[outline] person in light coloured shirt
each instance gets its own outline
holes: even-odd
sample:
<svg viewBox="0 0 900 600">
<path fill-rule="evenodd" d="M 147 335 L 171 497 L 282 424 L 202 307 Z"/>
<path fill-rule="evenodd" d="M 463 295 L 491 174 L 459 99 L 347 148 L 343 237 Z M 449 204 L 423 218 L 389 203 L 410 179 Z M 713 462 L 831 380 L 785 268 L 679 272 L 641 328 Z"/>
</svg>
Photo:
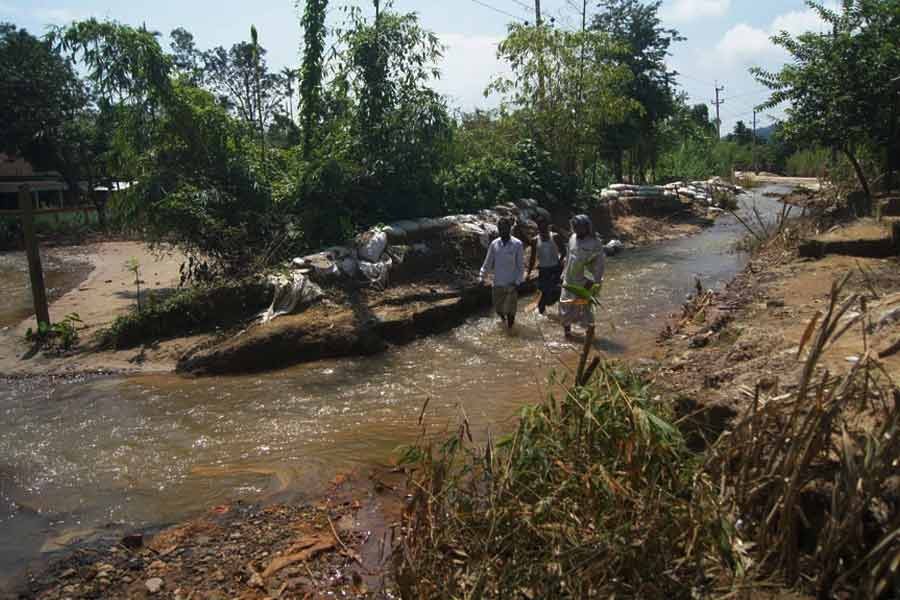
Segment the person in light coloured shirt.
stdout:
<svg viewBox="0 0 900 600">
<path fill-rule="evenodd" d="M 518 287 L 524 280 L 524 246 L 522 242 L 511 235 L 513 223 L 512 219 L 504 218 L 498 224 L 500 237 L 492 241 L 488 248 L 486 257 L 480 272 L 479 279 L 483 282 L 488 273 L 493 273 L 493 286 L 492 291 L 493 305 L 496 312 L 506 323 L 508 328 L 512 328 L 514 324 L 518 306 Z"/>
<path fill-rule="evenodd" d="M 569 241 L 563 279 L 563 287 L 559 310 L 566 337 L 570 337 L 572 333 L 572 325 L 576 323 L 587 330 L 593 329 L 594 325 L 593 307 L 588 303 L 579 299 L 577 295 L 566 289 L 567 285 L 576 285 L 588 289 L 594 284 L 602 284 L 605 267 L 605 251 L 601 240 L 595 236 L 591 219 L 586 215 L 578 215 L 571 220 L 573 233 Z"/>
<path fill-rule="evenodd" d="M 549 221 L 542 217 L 537 220 L 539 235 L 531 241 L 531 251 L 527 278 L 530 279 L 536 262 L 539 270 L 538 287 L 541 294 L 538 304 L 539 314 L 545 314 L 546 308 L 554 305 L 560 299 L 561 289 L 562 266 L 567 250 L 565 241 L 555 232 L 551 232 Z"/>
</svg>

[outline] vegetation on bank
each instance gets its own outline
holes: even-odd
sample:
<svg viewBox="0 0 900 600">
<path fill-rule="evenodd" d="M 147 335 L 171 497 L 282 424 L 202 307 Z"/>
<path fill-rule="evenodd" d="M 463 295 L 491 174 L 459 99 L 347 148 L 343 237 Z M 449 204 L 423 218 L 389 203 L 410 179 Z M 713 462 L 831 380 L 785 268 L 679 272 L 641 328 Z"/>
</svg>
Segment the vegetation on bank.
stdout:
<svg viewBox="0 0 900 600">
<path fill-rule="evenodd" d="M 820 598 L 890 598 L 900 592 L 896 561 L 900 553 L 900 525 L 892 489 L 900 443 L 900 393 L 875 358 L 867 354 L 846 375 L 836 376 L 818 366 L 824 351 L 847 331 L 847 316 L 860 297 L 843 293 L 846 280 L 835 284 L 825 314 L 812 320 L 801 343 L 802 372 L 787 394 L 761 385 L 750 391 L 749 408 L 698 453 L 689 449 L 683 436 L 705 431 L 703 414 L 674 415 L 669 407 L 676 405 L 655 389 L 647 374 L 638 374 L 616 363 L 604 363 L 581 385 L 552 380 L 547 400 L 522 410 L 516 431 L 501 440 L 475 445 L 466 420 L 444 444 L 425 439 L 404 451 L 412 496 L 403 520 L 403 538 L 395 545 L 395 587 L 403 598 L 548 598 L 626 597 L 631 598 L 720 598 L 788 589 Z"/>
<path fill-rule="evenodd" d="M 266 32 L 248 26 L 248 38 L 228 47 L 198 48 L 191 33 L 181 27 L 171 32 L 169 49 L 147 28 L 91 19 L 57 27 L 40 39 L 10 23 L 0 27 L 0 74 L 11 92 L 0 95 L 0 109 L 9 124 L 0 133 L 0 149 L 29 160 L 36 168 L 58 170 L 77 197 L 80 183 L 113 187 L 116 180 L 133 183 L 108 206 L 104 197 L 89 193 L 102 227 L 117 226 L 180 245 L 204 274 L 233 276 L 261 270 L 306 250 L 337 242 L 374 223 L 396 219 L 473 211 L 507 200 L 533 197 L 549 208 L 575 206 L 611 181 L 658 182 L 731 174 L 734 168 L 810 171 L 794 153 L 816 145 L 831 147 L 842 130 L 852 134 L 850 155 L 865 169 L 859 150 L 885 138 L 885 89 L 872 87 L 897 68 L 886 1 L 852 1 L 838 24 L 841 46 L 822 55 L 835 58 L 846 49 L 866 51 L 867 69 L 841 70 L 839 82 L 854 96 L 828 110 L 830 138 L 820 136 L 803 103 L 818 95 L 836 96 L 805 74 L 807 67 L 832 79 L 819 60 L 799 63 L 781 74 L 759 74 L 775 90 L 772 102 L 792 100 L 791 120 L 764 142 L 739 123 L 728 139 L 719 140 L 706 104 L 689 105 L 665 62 L 670 49 L 684 38 L 659 20 L 659 1 L 605 0 L 587 12 L 584 31 L 569 32 L 551 24 L 512 24 L 498 54 L 511 65 L 511 74 L 490 83 L 489 90 L 503 96 L 497 111 L 458 112 L 433 89 L 442 48 L 434 34 L 422 28 L 415 14 L 395 11 L 390 2 L 378 2 L 374 19 L 351 7 L 333 13 L 339 22 L 329 25 L 327 0 L 302 3 L 303 52 L 300 67 L 273 71 L 266 61 Z M 877 119 L 859 125 L 860 112 L 840 112 L 864 96 Z M 869 48 L 888 48 L 876 61 Z M 0 236 L 16 234 L 0 226 Z"/>
<path fill-rule="evenodd" d="M 261 313 L 271 302 L 270 288 L 265 281 L 258 279 L 248 279 L 241 281 L 200 285 L 179 290 L 164 299 L 157 299 L 152 294 L 146 297 L 142 306 L 117 319 L 107 328 L 98 333 L 97 340 L 98 347 L 121 350 L 174 337 L 213 331 L 219 328 L 234 327 Z"/>
</svg>

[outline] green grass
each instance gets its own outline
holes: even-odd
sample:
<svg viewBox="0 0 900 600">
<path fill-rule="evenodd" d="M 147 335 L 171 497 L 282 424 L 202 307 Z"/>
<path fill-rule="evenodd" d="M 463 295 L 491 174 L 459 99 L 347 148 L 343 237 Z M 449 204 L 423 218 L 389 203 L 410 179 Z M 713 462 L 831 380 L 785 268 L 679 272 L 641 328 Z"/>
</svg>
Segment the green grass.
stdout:
<svg viewBox="0 0 900 600">
<path fill-rule="evenodd" d="M 117 349 L 127 349 L 158 340 L 211 331 L 219 327 L 228 327 L 241 323 L 265 309 L 271 300 L 267 284 L 259 280 L 248 280 L 240 282 L 208 285 L 180 290 L 164 300 L 155 300 L 149 294 L 145 298 L 143 310 L 135 309 L 127 315 L 117 318 L 109 327 L 98 334 L 99 347 Z"/>
</svg>

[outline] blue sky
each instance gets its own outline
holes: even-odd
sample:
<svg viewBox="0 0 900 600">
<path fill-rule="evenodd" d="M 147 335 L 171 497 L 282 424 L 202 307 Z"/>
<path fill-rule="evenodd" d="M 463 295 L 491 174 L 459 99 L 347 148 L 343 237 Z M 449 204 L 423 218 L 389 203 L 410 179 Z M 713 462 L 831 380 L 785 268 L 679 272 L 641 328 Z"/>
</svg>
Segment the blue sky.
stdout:
<svg viewBox="0 0 900 600">
<path fill-rule="evenodd" d="M 711 102 L 715 82 L 725 86 L 722 108 L 723 132 L 729 130 L 738 119 L 751 120 L 753 106 L 765 99 L 765 92 L 746 71 L 753 66 L 775 69 L 788 58 L 768 41 L 769 36 L 782 29 L 794 33 L 821 29 L 822 24 L 802 0 L 664 0 L 661 13 L 665 25 L 678 29 L 687 40 L 675 46 L 669 64 L 681 74 L 680 83 L 693 102 Z M 247 39 L 251 23 L 259 29 L 261 42 L 269 51 L 269 63 L 276 68 L 298 64 L 301 35 L 294 0 L 157 0 L 153 2 L 96 0 L 0 0 L 0 18 L 41 34 L 47 26 L 90 16 L 113 19 L 132 24 L 145 23 L 151 29 L 166 33 L 179 25 L 193 32 L 201 49 Z M 512 18 L 529 19 L 532 0 L 395 0 L 396 10 L 418 12 L 424 26 L 438 34 L 446 47 L 438 89 L 449 96 L 452 105 L 465 109 L 496 107 L 498 98 L 484 98 L 482 93 L 489 80 L 506 69 L 495 57 L 496 48 Z M 573 6 L 581 3 L 576 0 L 541 0 L 545 18 L 554 17 L 559 27 L 576 28 L 580 18 Z M 334 0 L 328 24 L 338 25 L 341 17 L 339 6 L 356 3 L 370 10 L 371 1 Z M 778 109 L 759 116 L 758 123 L 766 126 L 782 114 Z"/>
</svg>

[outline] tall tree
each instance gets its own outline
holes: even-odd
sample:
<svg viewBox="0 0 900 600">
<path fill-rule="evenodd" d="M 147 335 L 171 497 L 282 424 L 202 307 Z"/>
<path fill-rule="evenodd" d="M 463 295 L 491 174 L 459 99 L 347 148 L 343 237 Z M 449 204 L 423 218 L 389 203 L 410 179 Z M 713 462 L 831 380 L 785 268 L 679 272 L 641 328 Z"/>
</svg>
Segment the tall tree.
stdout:
<svg viewBox="0 0 900 600">
<path fill-rule="evenodd" d="M 511 66 L 512 76 L 494 79 L 488 89 L 505 95 L 505 107 L 517 110 L 528 125 L 530 134 L 542 148 L 548 151 L 563 174 L 570 177 L 578 175 L 576 165 L 583 165 L 581 171 L 589 170 L 598 157 L 598 143 L 602 131 L 609 126 L 623 122 L 627 115 L 638 107 L 626 94 L 631 75 L 626 67 L 614 60 L 620 51 L 607 34 L 593 30 L 573 33 L 547 26 L 536 27 L 514 24 L 509 27 L 509 33 L 499 46 L 498 55 Z"/>
<path fill-rule="evenodd" d="M 303 155 L 308 160 L 317 139 L 316 135 L 322 111 L 322 88 L 324 48 L 326 33 L 325 23 L 328 0 L 307 0 L 301 21 L 304 34 L 304 47 L 300 78 L 300 102 Z"/>
<path fill-rule="evenodd" d="M 615 177 L 621 181 L 624 175 L 624 159 L 629 156 L 632 178 L 643 180 L 647 168 L 653 169 L 657 158 L 659 125 L 673 114 L 675 102 L 671 84 L 675 74 L 669 71 L 665 61 L 672 44 L 683 40 L 676 30 L 663 27 L 658 15 L 661 2 L 657 0 L 646 4 L 640 0 L 599 0 L 600 12 L 594 17 L 592 28 L 606 33 L 623 47 L 619 59 L 634 75 L 628 85 L 628 95 L 641 105 L 641 110 L 633 113 L 624 123 L 608 128 L 603 136 L 607 141 L 606 151 L 612 160 Z"/>
<path fill-rule="evenodd" d="M 80 195 L 80 185 L 86 165 L 77 147 L 83 138 L 81 131 L 90 120 L 88 91 L 78 78 L 71 64 L 62 57 L 48 41 L 38 39 L 26 31 L 8 23 L 0 23 L 0 102 L 0 110 L 4 123 L 0 130 L 0 147 L 4 152 L 23 157 L 39 170 L 54 170 L 59 172 L 67 183 L 70 195 Z"/>
<path fill-rule="evenodd" d="M 298 75 L 298 71 L 289 67 L 285 67 L 280 71 L 281 81 L 284 86 L 284 97 L 287 117 L 290 121 L 294 122 L 294 116 L 293 112 L 295 85 Z"/>
<path fill-rule="evenodd" d="M 772 90 L 771 98 L 761 107 L 768 108 L 787 102 L 788 120 L 783 131 L 789 141 L 828 147 L 843 153 L 854 168 L 860 185 L 867 196 L 871 197 L 871 186 L 859 158 L 859 150 L 867 146 L 891 147 L 890 133 L 896 90 L 891 80 L 900 72 L 900 11 L 895 0 L 844 0 L 839 10 L 831 10 L 817 2 L 806 2 L 831 28 L 831 34 L 806 33 L 795 37 L 783 31 L 771 39 L 791 54 L 792 60 L 776 73 L 758 69 L 752 70 L 757 79 Z M 884 168 L 892 158 L 885 155 Z"/>
<path fill-rule="evenodd" d="M 260 120 L 265 128 L 281 105 L 284 87 L 279 74 L 270 72 L 265 58 L 267 50 L 258 43 L 255 48 L 252 42 L 239 42 L 227 49 L 219 46 L 203 52 L 204 86 L 215 95 L 231 111 L 254 130 L 258 130 Z"/>
<path fill-rule="evenodd" d="M 193 85 L 200 86 L 203 81 L 203 55 L 197 48 L 192 34 L 183 28 L 176 28 L 170 32 L 170 46 L 172 53 L 172 60 L 175 71 L 185 77 Z"/>
</svg>

